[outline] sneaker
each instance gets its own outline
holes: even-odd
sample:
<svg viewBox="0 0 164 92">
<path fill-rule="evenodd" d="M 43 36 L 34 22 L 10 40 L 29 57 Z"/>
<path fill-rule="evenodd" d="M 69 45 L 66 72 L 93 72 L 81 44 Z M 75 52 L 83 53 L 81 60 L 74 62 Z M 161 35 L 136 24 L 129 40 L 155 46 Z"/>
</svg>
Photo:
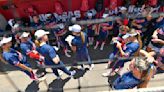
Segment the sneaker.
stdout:
<svg viewBox="0 0 164 92">
<path fill-rule="evenodd" d="M 46 77 L 45 76 L 43 77 L 38 78 L 39 83 L 40 82 L 46 80 Z"/>
<path fill-rule="evenodd" d="M 92 70 L 94 68 L 94 64 L 91 64 L 89 70 Z"/>
<path fill-rule="evenodd" d="M 71 75 L 68 77 L 73 77 L 76 73 L 76 71 L 74 69 L 72 72 L 71 70 Z"/>
<path fill-rule="evenodd" d="M 59 70 L 58 69 L 59 76 L 62 76 L 63 75 L 63 71 Z"/>
<path fill-rule="evenodd" d="M 103 77 L 107 77 L 110 76 L 110 73 L 108 72 L 102 74 Z"/>
<path fill-rule="evenodd" d="M 40 77 L 42 78 L 37 78 L 32 80 L 35 81 L 37 84 L 45 80 L 47 78 L 45 77 Z"/>
<path fill-rule="evenodd" d="M 81 65 L 81 70 L 85 70 L 84 64 Z"/>
<path fill-rule="evenodd" d="M 109 63 L 105 68 L 107 69 L 111 68 L 110 67 Z"/>
</svg>

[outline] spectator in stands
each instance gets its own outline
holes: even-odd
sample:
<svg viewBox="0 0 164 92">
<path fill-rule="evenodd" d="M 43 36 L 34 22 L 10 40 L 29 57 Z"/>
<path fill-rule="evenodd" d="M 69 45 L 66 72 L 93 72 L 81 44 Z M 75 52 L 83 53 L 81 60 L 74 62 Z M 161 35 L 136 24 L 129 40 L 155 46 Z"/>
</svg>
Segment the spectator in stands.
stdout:
<svg viewBox="0 0 164 92">
<path fill-rule="evenodd" d="M 63 49 L 63 53 L 64 51 L 65 56 L 70 57 L 72 56 L 68 53 L 72 51 L 68 50 L 69 46 L 67 42 L 66 43 L 65 39 L 67 35 L 67 31 L 64 25 L 65 24 L 61 24 L 58 26 L 59 27 L 53 30 L 57 40 L 58 48 L 60 48 L 60 45 Z"/>
<path fill-rule="evenodd" d="M 89 45 L 93 45 L 94 41 L 95 32 L 94 32 L 93 28 L 93 24 L 88 24 L 87 27 L 87 32 Z M 92 20 L 93 18 L 93 14 L 90 12 L 88 12 L 87 15 L 87 20 Z"/>
<path fill-rule="evenodd" d="M 32 16 L 33 21 L 31 22 L 30 26 L 34 28 L 39 29 L 43 27 L 44 23 L 45 22 L 41 21 L 37 15 L 33 15 L 35 16 Z"/>
<path fill-rule="evenodd" d="M 103 50 L 105 44 L 108 36 L 108 30 L 111 30 L 112 29 L 112 25 L 111 27 L 108 23 L 103 23 L 99 24 L 100 26 L 99 34 L 97 39 L 96 44 L 94 47 L 94 49 L 97 49 L 100 43 L 101 43 L 100 51 L 101 50 Z M 105 18 L 107 18 L 109 14 L 105 13 L 104 13 L 102 17 Z"/>
<path fill-rule="evenodd" d="M 33 15 L 35 16 L 32 16 L 33 21 L 30 23 L 30 27 L 34 28 L 33 29 L 31 32 L 32 40 L 36 39 L 34 37 L 35 30 L 40 29 L 44 26 L 44 22 L 40 20 L 38 16 L 37 15 Z"/>
</svg>

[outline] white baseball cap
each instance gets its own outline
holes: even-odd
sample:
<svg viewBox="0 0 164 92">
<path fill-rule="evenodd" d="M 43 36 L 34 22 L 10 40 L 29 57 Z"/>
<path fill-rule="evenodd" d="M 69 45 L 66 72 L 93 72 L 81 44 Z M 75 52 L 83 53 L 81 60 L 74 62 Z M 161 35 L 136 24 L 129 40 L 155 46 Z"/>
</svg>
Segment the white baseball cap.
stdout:
<svg viewBox="0 0 164 92">
<path fill-rule="evenodd" d="M 47 32 L 44 30 L 37 30 L 34 35 L 35 35 L 36 39 L 38 39 L 44 36 L 45 35 L 49 34 L 49 32 Z"/>
<path fill-rule="evenodd" d="M 23 32 L 21 36 L 18 38 L 21 38 L 28 37 L 30 33 L 26 32 Z"/>
<path fill-rule="evenodd" d="M 69 27 L 69 30 L 73 32 L 80 32 L 81 30 L 82 29 L 80 25 L 76 24 L 74 25 Z"/>
<path fill-rule="evenodd" d="M 126 34 L 121 38 L 126 39 L 129 37 L 133 37 L 137 35 L 137 33 L 131 34 L 128 33 Z"/>
<path fill-rule="evenodd" d="M 1 46 L 6 43 L 8 43 L 12 41 L 12 37 L 3 37 L 1 41 L 0 42 L 0 46 Z"/>
</svg>

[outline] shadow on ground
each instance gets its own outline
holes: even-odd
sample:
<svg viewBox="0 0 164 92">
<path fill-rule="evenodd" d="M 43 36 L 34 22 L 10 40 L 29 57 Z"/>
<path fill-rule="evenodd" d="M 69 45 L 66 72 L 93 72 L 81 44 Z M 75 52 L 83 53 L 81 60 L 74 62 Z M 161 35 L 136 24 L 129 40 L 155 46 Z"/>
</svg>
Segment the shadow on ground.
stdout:
<svg viewBox="0 0 164 92">
<path fill-rule="evenodd" d="M 49 88 L 48 88 L 47 92 L 64 92 L 64 86 L 71 78 L 72 77 L 68 77 L 65 79 L 56 79 L 52 82 L 49 84 Z"/>
<path fill-rule="evenodd" d="M 39 83 L 38 83 L 34 81 L 30 83 L 25 90 L 25 92 L 38 92 L 39 88 Z"/>
</svg>

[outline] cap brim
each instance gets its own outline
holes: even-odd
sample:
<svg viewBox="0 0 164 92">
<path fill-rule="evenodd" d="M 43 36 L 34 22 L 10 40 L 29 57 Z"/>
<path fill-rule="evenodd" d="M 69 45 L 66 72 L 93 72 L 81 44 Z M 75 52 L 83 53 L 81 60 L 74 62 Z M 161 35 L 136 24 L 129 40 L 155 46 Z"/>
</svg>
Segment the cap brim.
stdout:
<svg viewBox="0 0 164 92">
<path fill-rule="evenodd" d="M 20 38 L 24 38 L 29 36 L 30 33 L 24 33 L 26 34 L 22 34 L 20 37 Z"/>
<path fill-rule="evenodd" d="M 68 28 L 70 32 L 71 30 L 72 32 L 73 27 L 71 26 Z"/>
<path fill-rule="evenodd" d="M 51 34 L 49 32 L 45 32 L 45 34 Z"/>
<path fill-rule="evenodd" d="M 132 37 L 137 35 L 137 33 L 136 33 L 132 34 L 128 34 Z"/>
<path fill-rule="evenodd" d="M 3 38 L 0 42 L 0 46 L 1 46 L 6 43 L 8 43 L 12 41 L 12 37 L 7 37 L 9 38 Z"/>
<path fill-rule="evenodd" d="M 126 39 L 131 36 L 128 34 L 127 34 L 125 35 L 121 38 Z"/>
<path fill-rule="evenodd" d="M 6 44 L 7 43 L 12 41 L 12 37 L 10 37 L 5 40 L 7 40 Z"/>
</svg>

